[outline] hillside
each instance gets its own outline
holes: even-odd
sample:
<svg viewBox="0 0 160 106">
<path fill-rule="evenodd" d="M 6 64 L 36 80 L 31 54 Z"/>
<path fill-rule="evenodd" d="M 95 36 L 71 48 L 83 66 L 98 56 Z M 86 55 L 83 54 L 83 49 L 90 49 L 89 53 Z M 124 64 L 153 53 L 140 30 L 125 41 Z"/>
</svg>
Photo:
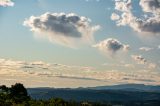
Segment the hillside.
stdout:
<svg viewBox="0 0 160 106">
<path fill-rule="evenodd" d="M 124 104 L 129 103 L 134 103 L 139 102 L 137 103 L 146 102 L 155 102 L 159 104 L 160 104 L 160 97 L 159 86 L 140 85 L 129 84 L 127 85 L 106 86 L 102 87 L 84 88 L 71 89 L 67 88 L 60 89 L 52 88 L 29 88 L 28 91 L 32 98 L 39 99 L 48 99 L 52 97 L 59 97 L 64 99 L 65 100 L 71 100 L 82 101 L 99 102 L 103 103 L 108 102 L 114 103 L 115 102 L 119 102 Z M 155 103 L 150 103 L 153 104 Z"/>
</svg>

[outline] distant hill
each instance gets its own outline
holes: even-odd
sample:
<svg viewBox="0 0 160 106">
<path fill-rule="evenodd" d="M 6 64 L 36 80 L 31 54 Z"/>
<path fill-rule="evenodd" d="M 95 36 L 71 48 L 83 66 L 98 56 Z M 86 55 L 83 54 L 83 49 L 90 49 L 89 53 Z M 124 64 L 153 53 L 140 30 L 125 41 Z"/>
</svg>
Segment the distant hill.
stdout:
<svg viewBox="0 0 160 106">
<path fill-rule="evenodd" d="M 109 102 L 115 101 L 119 102 L 138 101 L 158 101 L 159 105 L 160 103 L 160 87 L 158 86 L 143 85 L 135 84 L 126 84 L 124 85 L 106 86 L 97 87 L 83 88 L 70 89 L 68 88 L 59 89 L 51 88 L 28 88 L 28 91 L 31 96 L 32 97 L 36 99 L 48 99 L 52 97 L 58 97 L 62 98 L 66 100 L 87 101 L 96 102 L 102 102 L 111 101 Z"/>
<path fill-rule="evenodd" d="M 123 85 L 118 85 L 108 86 L 104 86 L 90 87 L 87 89 L 101 90 L 117 90 L 132 91 L 139 91 L 154 92 L 160 92 L 160 86 L 147 85 L 141 84 L 121 84 Z"/>
</svg>

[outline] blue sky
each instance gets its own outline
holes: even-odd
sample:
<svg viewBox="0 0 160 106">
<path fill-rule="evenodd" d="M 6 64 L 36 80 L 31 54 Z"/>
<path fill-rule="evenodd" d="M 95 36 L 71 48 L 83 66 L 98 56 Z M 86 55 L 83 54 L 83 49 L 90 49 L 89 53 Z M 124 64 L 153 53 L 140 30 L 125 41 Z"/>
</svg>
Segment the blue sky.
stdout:
<svg viewBox="0 0 160 106">
<path fill-rule="evenodd" d="M 159 46 L 160 38 L 159 40 L 160 33 L 159 26 L 160 28 L 159 14 L 157 14 L 160 10 L 160 6 L 157 4 L 158 0 L 153 0 L 153 7 L 150 7 L 150 2 L 144 2 L 147 0 L 125 0 L 127 1 L 119 0 L 66 0 L 68 1 L 54 0 L 0 0 L 0 50 L 1 48 L 0 57 L 0 72 L 1 80 L 9 85 L 15 82 L 22 82 L 30 87 L 37 86 L 66 87 L 91 86 L 119 84 L 124 83 L 140 83 L 157 85 L 160 81 L 159 76 L 160 66 L 160 50 Z M 46 81 L 47 83 L 40 82 L 39 77 Z M 56 80 L 57 85 L 49 82 L 53 80 Z M 65 16 L 66 23 L 63 23 L 62 16 Z M 64 79 L 68 81 L 69 85 L 63 83 Z M 32 79 L 34 83 L 30 83 L 29 79 Z M 75 79 L 78 83 L 73 83 Z M 77 18 L 76 22 L 72 19 Z M 16 79 L 18 75 L 20 79 Z M 47 16 L 53 17 L 51 19 Z M 79 33 L 80 37 L 77 37 Z"/>
</svg>

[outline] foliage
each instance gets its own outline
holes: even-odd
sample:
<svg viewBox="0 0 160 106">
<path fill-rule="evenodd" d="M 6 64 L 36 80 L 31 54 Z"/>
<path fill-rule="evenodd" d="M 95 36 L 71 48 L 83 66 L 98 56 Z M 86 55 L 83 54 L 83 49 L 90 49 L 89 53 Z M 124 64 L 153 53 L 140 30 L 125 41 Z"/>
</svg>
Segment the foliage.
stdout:
<svg viewBox="0 0 160 106">
<path fill-rule="evenodd" d="M 31 98 L 30 97 L 27 92 L 26 88 L 22 85 L 24 84 L 16 83 L 17 84 L 13 85 L 9 88 L 4 85 L 0 86 L 0 106 L 102 106 L 104 105 L 103 104 L 97 103 L 82 102 L 78 102 L 71 100 L 73 101 L 66 101 L 60 98 L 51 98 L 48 100 L 35 100 Z M 103 106 L 109 106 L 110 106 L 112 105 L 106 104 Z"/>
<path fill-rule="evenodd" d="M 136 101 L 127 101 L 127 100 L 123 102 L 121 101 L 110 101 L 110 103 L 106 102 L 102 103 L 90 102 L 86 101 L 78 102 L 73 100 L 67 101 L 64 100 L 60 98 L 52 98 L 45 100 L 40 100 L 32 99 L 28 94 L 26 88 L 22 85 L 24 84 L 17 83 L 16 84 L 11 86 L 10 88 L 5 86 L 5 85 L 0 86 L 0 106 L 160 106 L 160 101 L 158 100 L 150 100 L 142 101 L 144 100 Z"/>
</svg>

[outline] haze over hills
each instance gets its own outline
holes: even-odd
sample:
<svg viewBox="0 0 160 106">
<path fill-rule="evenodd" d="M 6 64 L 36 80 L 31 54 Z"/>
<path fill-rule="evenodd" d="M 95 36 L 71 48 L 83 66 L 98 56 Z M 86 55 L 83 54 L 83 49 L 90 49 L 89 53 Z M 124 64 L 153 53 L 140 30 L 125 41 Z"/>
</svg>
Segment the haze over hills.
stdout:
<svg viewBox="0 0 160 106">
<path fill-rule="evenodd" d="M 87 89 L 101 90 L 117 90 L 132 91 L 143 91 L 152 92 L 150 91 L 156 92 L 160 92 L 160 86 L 149 85 L 139 84 L 122 84 L 120 85 L 106 86 L 100 86 L 94 87 L 90 87 Z"/>
<path fill-rule="evenodd" d="M 114 101 L 124 102 L 129 101 L 158 101 L 159 104 L 160 100 L 160 86 L 156 86 L 137 84 L 126 84 L 122 85 L 106 86 L 95 87 L 85 88 L 78 88 L 74 89 L 70 88 L 28 88 L 28 91 L 31 96 L 32 97 L 36 99 L 48 99 L 52 97 L 59 97 L 64 99 L 67 100 L 86 101 L 85 100 L 93 102 L 97 102 Z"/>
</svg>

